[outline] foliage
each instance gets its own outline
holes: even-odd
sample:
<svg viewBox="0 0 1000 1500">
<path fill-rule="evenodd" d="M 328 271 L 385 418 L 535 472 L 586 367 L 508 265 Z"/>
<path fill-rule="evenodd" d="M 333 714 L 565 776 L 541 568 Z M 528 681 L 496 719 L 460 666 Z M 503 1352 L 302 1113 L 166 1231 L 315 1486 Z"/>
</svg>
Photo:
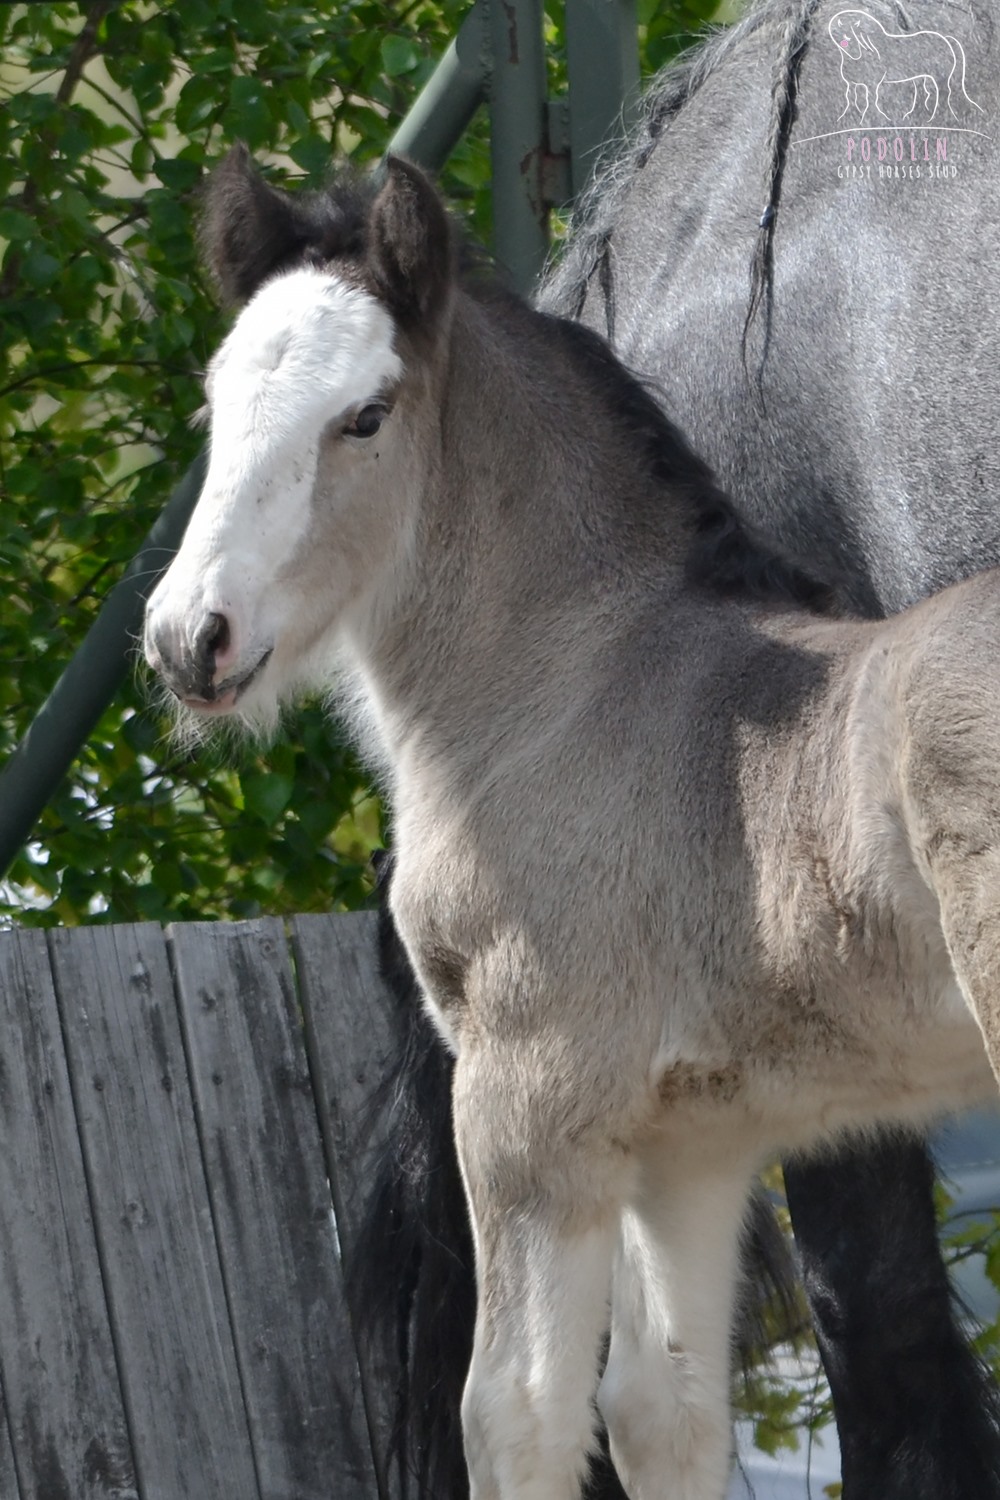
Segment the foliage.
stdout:
<svg viewBox="0 0 1000 1500">
<path fill-rule="evenodd" d="M 467 10 L 467 0 L 319 0 L 276 7 L 263 0 L 85 0 L 0 7 L 0 289 L 5 310 L 0 335 L 0 566 L 11 583 L 0 602 L 0 644 L 9 669 L 0 687 L 0 758 L 10 753 L 203 439 L 189 425 L 202 400 L 199 375 L 224 326 L 196 258 L 193 233 L 199 184 L 230 143 L 241 137 L 281 181 L 318 186 L 336 154 L 363 165 L 377 159 Z M 368 855 L 382 835 L 380 811 L 352 754 L 316 705 L 303 710 L 278 746 L 228 759 L 173 751 L 138 668 L 54 797 L 2 895 L 0 917 L 38 923 L 232 916 L 359 904 L 369 888 Z M 441 177 L 447 194 L 481 237 L 489 233 L 488 123 L 479 118 Z M 644 1 L 643 34 L 654 63 L 699 12 L 698 0 Z M 554 57 L 561 55 L 561 15 L 555 6 L 547 24 Z"/>
</svg>

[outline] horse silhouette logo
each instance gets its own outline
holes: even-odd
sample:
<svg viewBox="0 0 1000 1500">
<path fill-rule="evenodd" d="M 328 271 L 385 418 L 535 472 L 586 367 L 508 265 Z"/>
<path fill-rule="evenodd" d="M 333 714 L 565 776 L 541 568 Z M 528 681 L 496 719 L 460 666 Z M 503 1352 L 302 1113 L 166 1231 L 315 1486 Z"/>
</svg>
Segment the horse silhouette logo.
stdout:
<svg viewBox="0 0 1000 1500">
<path fill-rule="evenodd" d="M 860 116 L 859 124 L 864 124 L 870 109 L 885 121 L 891 118 L 882 104 L 892 104 L 898 123 L 913 118 L 924 126 L 934 120 L 943 103 L 953 120 L 961 118 L 956 107 L 963 103 L 982 114 L 984 110 L 966 93 L 966 56 L 959 39 L 936 31 L 890 32 L 874 17 L 864 10 L 847 9 L 837 12 L 829 23 L 829 34 L 841 57 L 841 75 L 845 83 L 846 101 L 841 120 L 854 108 Z M 921 92 L 923 100 L 923 111 L 917 111 Z M 900 116 L 897 108 L 907 105 Z"/>
</svg>

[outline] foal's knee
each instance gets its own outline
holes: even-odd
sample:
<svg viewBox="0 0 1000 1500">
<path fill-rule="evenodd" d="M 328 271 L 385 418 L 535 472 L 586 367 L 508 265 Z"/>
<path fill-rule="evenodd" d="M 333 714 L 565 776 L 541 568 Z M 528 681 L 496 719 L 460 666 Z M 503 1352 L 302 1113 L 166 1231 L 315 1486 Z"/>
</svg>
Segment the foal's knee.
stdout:
<svg viewBox="0 0 1000 1500">
<path fill-rule="evenodd" d="M 472 1500 L 499 1500 L 500 1485 L 493 1457 L 495 1446 L 490 1440 L 490 1426 L 498 1420 L 504 1426 L 503 1414 L 490 1409 L 493 1405 L 488 1389 L 474 1361 L 465 1386 L 461 1409 L 462 1429 Z"/>
<path fill-rule="evenodd" d="M 613 1461 L 631 1500 L 660 1500 L 666 1490 L 673 1500 L 722 1500 L 729 1476 L 731 1440 L 728 1402 L 713 1378 L 704 1379 L 696 1361 L 682 1351 L 673 1351 L 649 1367 L 638 1350 L 618 1356 L 613 1345 L 596 1400 L 607 1427 Z"/>
<path fill-rule="evenodd" d="M 649 1399 L 648 1392 L 636 1390 L 625 1366 L 611 1355 L 597 1391 L 597 1407 L 606 1426 L 613 1459 L 621 1476 L 625 1479 L 630 1471 L 644 1467 L 643 1458 L 657 1442 L 663 1445 L 663 1432 L 659 1425 L 659 1403 Z"/>
<path fill-rule="evenodd" d="M 593 1436 L 593 1422 L 590 1410 L 576 1402 L 553 1408 L 550 1392 L 534 1388 L 531 1381 L 518 1376 L 477 1352 L 473 1360 L 462 1401 L 462 1423 L 472 1500 L 574 1500 L 578 1500 Z"/>
</svg>

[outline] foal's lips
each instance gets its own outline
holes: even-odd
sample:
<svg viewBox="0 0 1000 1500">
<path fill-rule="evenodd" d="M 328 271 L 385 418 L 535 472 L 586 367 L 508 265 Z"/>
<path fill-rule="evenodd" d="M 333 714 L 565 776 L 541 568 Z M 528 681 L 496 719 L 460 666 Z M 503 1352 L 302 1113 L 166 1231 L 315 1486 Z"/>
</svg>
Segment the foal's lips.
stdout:
<svg viewBox="0 0 1000 1500">
<path fill-rule="evenodd" d="M 180 700 L 184 707 L 206 716 L 216 715 L 221 716 L 235 708 L 237 700 L 237 694 L 235 690 L 231 690 L 222 696 L 218 696 L 210 700 L 193 697 L 182 697 Z"/>
<path fill-rule="evenodd" d="M 268 648 L 249 671 L 238 677 L 225 679 L 219 686 L 210 700 L 197 697 L 182 697 L 181 702 L 188 708 L 201 714 L 222 716 L 236 708 L 240 699 L 265 668 L 270 658 L 273 648 Z"/>
</svg>

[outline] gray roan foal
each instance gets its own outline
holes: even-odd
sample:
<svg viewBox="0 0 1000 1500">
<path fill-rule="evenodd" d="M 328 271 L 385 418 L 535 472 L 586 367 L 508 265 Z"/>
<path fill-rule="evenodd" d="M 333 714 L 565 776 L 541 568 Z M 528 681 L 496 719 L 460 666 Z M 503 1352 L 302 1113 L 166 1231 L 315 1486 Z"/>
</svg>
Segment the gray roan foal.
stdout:
<svg viewBox="0 0 1000 1500">
<path fill-rule="evenodd" d="M 453 1118 L 477 1242 L 478 1320 L 463 1415 L 474 1500 L 568 1500 L 577 1495 L 591 1434 L 600 1342 L 610 1323 L 610 1355 L 596 1394 L 622 1480 L 634 1500 L 720 1500 L 730 1467 L 729 1340 L 741 1221 L 751 1176 L 770 1155 L 887 1121 L 917 1122 L 992 1094 L 1000 1044 L 998 990 L 1000 587 L 986 573 L 884 623 L 825 618 L 803 579 L 760 548 L 659 409 L 591 333 L 456 278 L 448 224 L 437 195 L 415 168 L 394 160 L 378 193 L 341 186 L 316 199 L 289 198 L 263 185 L 240 150 L 217 173 L 207 212 L 208 254 L 225 293 L 249 301 L 210 367 L 211 461 L 203 493 L 180 552 L 149 602 L 145 654 L 180 701 L 204 721 L 232 717 L 266 730 L 297 693 L 333 693 L 386 787 L 394 818 L 393 911 L 434 1019 L 456 1056 Z"/>
</svg>

